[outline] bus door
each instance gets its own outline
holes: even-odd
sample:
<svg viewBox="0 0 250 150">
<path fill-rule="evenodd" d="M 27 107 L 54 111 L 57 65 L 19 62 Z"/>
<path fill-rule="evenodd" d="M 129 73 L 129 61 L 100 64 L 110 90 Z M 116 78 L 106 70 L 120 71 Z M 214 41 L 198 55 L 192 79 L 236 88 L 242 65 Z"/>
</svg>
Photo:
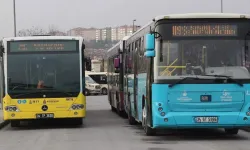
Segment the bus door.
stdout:
<svg viewBox="0 0 250 150">
<path fill-rule="evenodd" d="M 134 56 L 134 105 L 135 115 L 135 119 L 138 119 L 138 46 L 136 41 L 135 45 Z"/>
<path fill-rule="evenodd" d="M 125 67 L 124 72 L 125 72 L 124 75 L 124 95 L 125 107 L 126 105 L 125 109 L 127 112 L 128 114 L 128 99 L 129 87 L 131 87 L 129 80 L 129 78 L 128 74 L 132 73 L 131 72 L 131 59 L 128 51 L 130 51 L 130 46 L 128 46 L 126 52 L 125 51 L 125 55 L 124 59 L 125 57 L 124 66 L 125 66 L 124 69 Z"/>
<path fill-rule="evenodd" d="M 130 105 L 128 106 L 130 106 L 131 116 L 135 117 L 134 116 L 135 109 L 134 98 L 134 80 L 135 78 L 134 79 L 135 63 L 134 51 L 135 51 L 134 43 L 131 43 L 131 50 L 129 52 L 130 57 L 132 58 L 131 61 L 132 61 L 131 64 L 131 72 L 130 70 L 129 77 L 131 78 L 128 78 L 128 85 L 132 85 L 128 87 L 128 94 Z"/>
</svg>

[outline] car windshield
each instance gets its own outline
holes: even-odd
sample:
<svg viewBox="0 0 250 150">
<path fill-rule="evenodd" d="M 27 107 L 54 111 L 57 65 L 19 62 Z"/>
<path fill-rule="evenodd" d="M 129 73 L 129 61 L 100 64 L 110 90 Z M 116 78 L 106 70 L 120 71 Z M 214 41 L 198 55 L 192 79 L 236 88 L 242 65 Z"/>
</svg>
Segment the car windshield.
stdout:
<svg viewBox="0 0 250 150">
<path fill-rule="evenodd" d="M 25 93 L 41 93 L 46 94 L 46 97 L 63 96 L 67 96 L 62 91 L 70 93 L 74 95 L 80 93 L 80 72 L 79 53 L 64 53 L 60 54 L 50 53 L 45 53 L 41 54 L 41 53 L 32 54 L 8 54 L 8 58 L 7 62 L 8 68 L 7 72 L 8 80 L 8 94 L 11 96 L 19 95 Z M 56 93 L 58 95 L 52 95 Z"/>
<path fill-rule="evenodd" d="M 89 77 L 85 77 L 85 82 L 89 84 L 96 84 L 96 83 L 93 79 Z"/>
<path fill-rule="evenodd" d="M 233 77 L 231 78 L 244 79 L 250 79 L 249 68 L 245 64 L 245 59 L 244 40 L 171 40 L 173 41 L 164 40 L 162 43 L 158 42 L 158 46 L 161 47 L 161 50 L 157 51 L 157 55 L 156 60 L 157 67 L 155 73 L 156 78 L 160 79 L 169 78 L 179 78 L 184 76 L 188 76 L 211 75 L 225 75 Z"/>
<path fill-rule="evenodd" d="M 107 84 L 107 75 L 105 74 L 89 74 L 88 76 L 92 78 L 96 83 L 101 84 Z"/>
</svg>

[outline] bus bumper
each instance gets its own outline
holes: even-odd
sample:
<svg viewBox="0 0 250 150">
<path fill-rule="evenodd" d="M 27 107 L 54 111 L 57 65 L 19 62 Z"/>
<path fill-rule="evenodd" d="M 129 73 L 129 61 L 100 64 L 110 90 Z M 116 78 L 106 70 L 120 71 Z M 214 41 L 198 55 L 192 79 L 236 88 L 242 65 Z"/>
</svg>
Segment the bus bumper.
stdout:
<svg viewBox="0 0 250 150">
<path fill-rule="evenodd" d="M 75 110 L 71 111 L 64 111 L 48 112 L 8 112 L 4 111 L 4 120 L 27 120 L 42 119 L 40 118 L 36 118 L 37 114 L 52 114 L 55 116 L 52 118 L 44 118 L 47 119 L 51 119 L 68 118 L 85 118 L 85 116 L 86 114 L 84 110 Z"/>
<path fill-rule="evenodd" d="M 159 113 L 155 113 L 153 116 L 153 128 L 163 128 L 161 129 L 170 128 L 184 128 L 182 129 L 189 128 L 234 128 L 249 127 L 250 125 L 250 116 L 247 116 L 246 113 L 242 112 L 169 112 L 164 116 L 163 116 Z M 218 117 L 218 122 L 216 123 L 196 123 L 195 118 L 197 117 Z"/>
</svg>

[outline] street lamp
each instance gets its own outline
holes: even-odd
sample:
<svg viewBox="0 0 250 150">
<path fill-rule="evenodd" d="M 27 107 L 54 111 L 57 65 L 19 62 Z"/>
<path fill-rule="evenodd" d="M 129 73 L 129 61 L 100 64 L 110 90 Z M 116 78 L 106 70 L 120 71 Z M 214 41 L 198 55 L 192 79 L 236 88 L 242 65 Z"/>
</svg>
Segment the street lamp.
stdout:
<svg viewBox="0 0 250 150">
<path fill-rule="evenodd" d="M 134 24 L 136 20 L 135 18 L 133 21 L 133 34 L 134 32 Z"/>
<path fill-rule="evenodd" d="M 14 35 L 16 38 L 16 11 L 15 4 L 15 0 L 13 0 L 13 8 L 14 22 Z"/>
<path fill-rule="evenodd" d="M 221 13 L 223 13 L 223 0 L 221 0 Z"/>
</svg>

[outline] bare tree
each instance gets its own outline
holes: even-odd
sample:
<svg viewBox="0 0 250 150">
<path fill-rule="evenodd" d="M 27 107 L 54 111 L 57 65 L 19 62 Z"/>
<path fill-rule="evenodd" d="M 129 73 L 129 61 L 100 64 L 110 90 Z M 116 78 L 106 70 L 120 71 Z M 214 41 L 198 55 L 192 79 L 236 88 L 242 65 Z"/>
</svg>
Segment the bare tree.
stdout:
<svg viewBox="0 0 250 150">
<path fill-rule="evenodd" d="M 57 26 L 53 25 L 50 25 L 48 30 L 48 34 L 54 36 L 60 35 L 61 36 L 66 36 L 66 34 L 65 33 L 60 31 Z"/>
<path fill-rule="evenodd" d="M 48 33 L 46 31 L 38 27 L 34 27 L 33 25 L 33 27 L 29 29 L 25 29 L 21 30 L 18 32 L 18 36 L 25 36 L 40 35 L 45 35 Z"/>
<path fill-rule="evenodd" d="M 54 36 L 59 32 L 58 28 L 54 25 L 50 25 L 48 29 L 48 34 Z"/>
<path fill-rule="evenodd" d="M 44 35 L 59 36 L 66 36 L 66 33 L 60 31 L 57 26 L 53 25 L 50 25 L 48 28 L 48 32 L 38 27 L 34 27 L 33 25 L 33 27 L 29 29 L 25 29 L 21 30 L 18 32 L 18 36 L 25 36 L 40 35 Z"/>
</svg>

